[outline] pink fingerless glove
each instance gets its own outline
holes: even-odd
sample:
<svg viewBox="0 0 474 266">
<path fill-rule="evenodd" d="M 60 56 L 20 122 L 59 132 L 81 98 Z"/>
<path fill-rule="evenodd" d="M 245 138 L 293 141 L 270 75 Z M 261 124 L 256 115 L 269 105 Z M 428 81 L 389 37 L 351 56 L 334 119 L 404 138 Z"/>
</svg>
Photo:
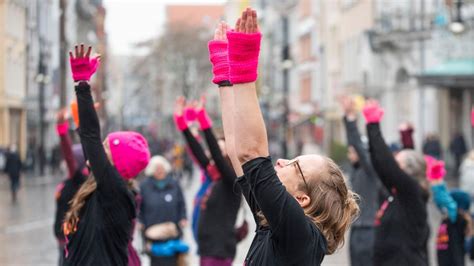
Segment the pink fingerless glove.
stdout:
<svg viewBox="0 0 474 266">
<path fill-rule="evenodd" d="M 188 122 L 192 122 L 196 120 L 197 113 L 196 112 L 194 108 L 188 107 L 186 109 L 185 107 L 184 113 L 185 121 Z"/>
<path fill-rule="evenodd" d="M 221 40 L 211 40 L 208 44 L 209 54 L 209 58 L 213 66 L 213 72 L 214 76 L 212 82 L 216 84 L 219 84 L 224 81 L 229 81 L 229 72 L 228 49 L 228 42 Z"/>
<path fill-rule="evenodd" d="M 201 130 L 205 130 L 211 128 L 212 126 L 212 121 L 210 117 L 208 115 L 205 109 L 204 108 L 197 112 L 197 119 L 200 125 Z"/>
<path fill-rule="evenodd" d="M 56 128 L 57 132 L 58 135 L 61 136 L 66 135 L 68 132 L 69 126 L 68 122 L 63 122 L 65 123 L 57 124 Z"/>
<path fill-rule="evenodd" d="M 429 181 L 435 181 L 443 179 L 443 178 L 446 174 L 445 164 L 443 161 L 433 160 L 427 166 L 427 177 Z"/>
<path fill-rule="evenodd" d="M 89 81 L 91 77 L 96 71 L 100 64 L 100 60 L 97 56 L 92 58 L 70 58 L 71 72 L 72 70 L 73 79 L 75 82 L 80 81 Z"/>
<path fill-rule="evenodd" d="M 179 131 L 183 131 L 187 129 L 188 127 L 188 126 L 185 119 L 184 115 L 179 116 L 175 114 L 174 117 L 175 124 L 177 128 Z"/>
<path fill-rule="evenodd" d="M 228 45 L 229 71 L 230 82 L 234 84 L 254 82 L 257 78 L 258 60 L 260 48 L 261 37 L 261 33 L 248 34 L 232 31 L 227 31 Z"/>
<path fill-rule="evenodd" d="M 363 114 L 365 118 L 366 122 L 366 124 L 375 123 L 379 123 L 383 117 L 384 111 L 381 107 L 376 104 L 366 105 L 363 109 Z"/>
<path fill-rule="evenodd" d="M 472 108 L 471 113 L 471 124 L 473 128 L 474 126 L 474 108 Z"/>
</svg>

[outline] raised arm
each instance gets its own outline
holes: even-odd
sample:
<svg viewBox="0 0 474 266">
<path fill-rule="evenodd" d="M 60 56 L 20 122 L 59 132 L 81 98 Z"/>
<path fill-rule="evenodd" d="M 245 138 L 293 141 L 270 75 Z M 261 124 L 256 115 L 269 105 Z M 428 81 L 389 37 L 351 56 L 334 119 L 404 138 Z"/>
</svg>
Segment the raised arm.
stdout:
<svg viewBox="0 0 474 266">
<path fill-rule="evenodd" d="M 418 193 L 419 186 L 416 180 L 405 173 L 399 166 L 389 148 L 386 144 L 381 132 L 379 122 L 381 121 L 383 114 L 383 109 L 379 106 L 377 102 L 373 100 L 369 100 L 363 110 L 364 116 L 366 120 L 369 140 L 369 149 L 373 165 L 380 179 L 389 191 L 393 188 L 395 188 L 399 194 L 408 193 Z"/>
<path fill-rule="evenodd" d="M 200 103 L 196 109 L 197 119 L 200 125 L 200 129 L 204 132 L 205 138 L 215 165 L 219 171 L 224 181 L 226 181 L 232 187 L 236 178 L 236 174 L 229 163 L 222 154 L 221 149 L 212 131 L 212 122 L 206 111 L 205 106 L 205 100 L 202 96 Z"/>
<path fill-rule="evenodd" d="M 100 57 L 96 57 L 90 58 L 91 48 L 90 46 L 85 54 L 83 45 L 79 48 L 76 44 L 75 51 L 75 56 L 70 52 L 71 69 L 73 74 L 73 79 L 77 84 L 75 88 L 76 92 L 80 125 L 79 133 L 83 147 L 90 164 L 93 173 L 98 186 L 108 183 L 103 179 L 106 178 L 105 170 L 111 165 L 108 159 L 102 143 L 100 125 L 99 120 L 94 105 L 89 82 L 90 77 L 95 73 L 99 65 Z"/>
<path fill-rule="evenodd" d="M 269 155 L 267 135 L 266 130 L 257 95 L 256 86 L 258 59 L 260 48 L 261 35 L 259 31 L 257 23 L 256 12 L 246 10 L 237 22 L 235 31 L 228 31 L 227 34 L 228 43 L 229 73 L 230 80 L 233 85 L 234 103 L 233 121 L 238 121 L 234 128 L 235 138 L 235 147 L 238 160 L 242 164 L 259 157 L 266 157 Z M 223 109 L 228 108 L 223 105 Z"/>
<path fill-rule="evenodd" d="M 77 166 L 76 162 L 73 155 L 72 147 L 72 143 L 68 133 L 69 125 L 66 119 L 66 110 L 60 110 L 57 115 L 57 133 L 60 138 L 60 144 L 62 153 L 67 165 L 68 171 L 68 177 L 71 178 L 75 175 L 75 173 Z"/>
<path fill-rule="evenodd" d="M 184 113 L 185 97 L 179 97 L 176 102 L 175 107 L 174 118 L 175 124 L 177 128 L 184 136 L 190 150 L 193 156 L 199 165 L 203 169 L 207 169 L 210 162 L 203 149 L 190 130 L 185 119 Z"/>
</svg>

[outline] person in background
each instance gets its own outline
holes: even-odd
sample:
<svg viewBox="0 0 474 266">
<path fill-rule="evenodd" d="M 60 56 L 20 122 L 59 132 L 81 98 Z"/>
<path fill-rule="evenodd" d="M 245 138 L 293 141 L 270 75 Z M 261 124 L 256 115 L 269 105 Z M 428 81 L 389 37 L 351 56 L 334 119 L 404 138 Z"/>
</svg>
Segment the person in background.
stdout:
<svg viewBox="0 0 474 266">
<path fill-rule="evenodd" d="M 139 215 L 139 221 L 143 230 L 143 236 L 145 237 L 147 252 L 150 256 L 151 262 L 150 266 L 176 266 L 183 253 L 187 251 L 182 249 L 183 244 L 178 241 L 182 236 L 182 230 L 187 224 L 185 199 L 181 188 L 177 180 L 173 179 L 171 165 L 163 156 L 153 156 L 145 171 L 146 178 L 140 185 L 140 192 L 142 199 Z M 160 228 L 171 228 L 170 233 L 157 233 L 153 231 L 160 231 Z"/>
<path fill-rule="evenodd" d="M 348 151 L 348 157 L 352 165 L 352 169 L 349 180 L 352 188 L 360 197 L 360 216 L 353 224 L 351 228 L 350 243 L 350 255 L 351 265 L 356 266 L 368 266 L 373 265 L 373 255 L 375 235 L 374 221 L 379 205 L 379 198 L 381 191 L 381 185 L 376 173 L 372 165 L 368 149 L 364 147 L 357 125 L 357 112 L 354 101 L 349 97 L 342 97 L 341 103 L 344 113 L 344 124 L 346 129 L 347 141 L 349 146 Z"/>
<path fill-rule="evenodd" d="M 408 122 L 404 122 L 406 123 L 402 123 L 399 128 L 400 138 L 401 136 L 402 149 L 415 149 L 415 146 L 413 137 L 414 129 L 412 124 Z"/>
<path fill-rule="evenodd" d="M 427 177 L 430 183 L 434 197 L 434 201 L 439 209 L 444 215 L 438 230 L 436 245 L 437 257 L 438 266 L 465 266 L 465 255 L 467 251 L 465 247 L 466 241 L 470 241 L 472 236 L 472 219 L 469 213 L 470 202 L 470 198 L 469 194 L 459 189 L 451 190 L 449 193 L 443 180 L 446 173 L 444 166 L 444 162 L 439 161 L 432 157 L 426 156 L 427 166 Z"/>
<path fill-rule="evenodd" d="M 460 167 L 460 173 L 459 178 L 460 176 L 459 185 L 460 189 L 470 194 L 471 200 L 474 200 L 474 150 L 471 150 L 465 158 L 462 163 Z"/>
<path fill-rule="evenodd" d="M 17 200 L 17 193 L 20 187 L 20 176 L 22 168 L 22 162 L 17 150 L 17 147 L 14 143 L 10 148 L 6 155 L 6 161 L 4 170 L 7 174 L 10 180 L 11 202 L 16 204 Z"/>
<path fill-rule="evenodd" d="M 454 134 L 452 139 L 450 143 L 450 150 L 454 157 L 455 161 L 455 175 L 457 176 L 459 172 L 459 168 L 463 157 L 468 150 L 463 135 L 458 132 Z"/>
<path fill-rule="evenodd" d="M 437 135 L 433 134 L 428 134 L 423 144 L 423 153 L 432 157 L 438 160 L 442 160 L 442 149 L 441 144 Z"/>
<path fill-rule="evenodd" d="M 407 265 L 428 266 L 428 250 L 427 246 L 429 235 L 427 204 L 430 193 L 429 183 L 426 179 L 426 164 L 422 155 L 410 149 L 404 149 L 394 156 L 386 144 L 381 131 L 380 125 L 384 112 L 376 100 L 368 100 L 363 109 L 363 114 L 366 120 L 369 143 L 369 149 L 372 163 L 382 183 L 391 194 L 382 205 L 377 213 L 375 221 L 376 231 L 374 257 L 374 265 L 388 265 L 392 266 Z"/>
</svg>

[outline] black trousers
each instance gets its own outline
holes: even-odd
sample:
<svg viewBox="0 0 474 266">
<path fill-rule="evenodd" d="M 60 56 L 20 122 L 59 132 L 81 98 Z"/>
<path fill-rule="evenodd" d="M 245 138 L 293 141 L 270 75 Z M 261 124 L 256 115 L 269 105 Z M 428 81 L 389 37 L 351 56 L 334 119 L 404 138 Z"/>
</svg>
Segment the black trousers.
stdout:
<svg viewBox="0 0 474 266">
<path fill-rule="evenodd" d="M 151 261 L 150 265 L 153 266 L 177 266 L 177 256 L 169 257 L 164 257 L 150 256 Z"/>
<path fill-rule="evenodd" d="M 350 237 L 350 258 L 352 266 L 372 266 L 373 264 L 374 245 L 375 235 L 375 229 L 372 227 L 352 227 Z"/>
</svg>

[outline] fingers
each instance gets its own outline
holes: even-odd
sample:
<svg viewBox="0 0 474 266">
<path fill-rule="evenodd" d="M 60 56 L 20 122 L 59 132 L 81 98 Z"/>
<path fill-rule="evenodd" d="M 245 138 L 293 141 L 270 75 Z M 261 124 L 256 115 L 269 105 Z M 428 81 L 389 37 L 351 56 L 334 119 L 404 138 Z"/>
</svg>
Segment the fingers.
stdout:
<svg viewBox="0 0 474 266">
<path fill-rule="evenodd" d="M 92 48 L 93 47 L 89 46 L 86 53 L 85 57 L 88 58 L 89 58 L 92 50 Z"/>
<path fill-rule="evenodd" d="M 70 59 L 74 59 L 74 57 L 72 51 L 69 51 L 69 55 Z"/>
<path fill-rule="evenodd" d="M 246 11 L 246 15 L 247 19 L 245 25 L 245 33 L 251 33 L 252 21 L 252 11 L 248 9 Z"/>
<path fill-rule="evenodd" d="M 236 23 L 235 27 L 235 31 L 237 32 L 241 32 L 240 31 L 241 18 L 239 18 Z"/>
<path fill-rule="evenodd" d="M 75 58 L 78 58 L 79 56 L 79 50 L 78 45 L 75 45 Z"/>
<path fill-rule="evenodd" d="M 80 48 L 80 57 L 84 57 L 84 44 L 81 43 Z"/>
<path fill-rule="evenodd" d="M 259 32 L 259 28 L 258 24 L 257 13 L 255 10 L 252 10 L 252 22 L 253 20 L 252 28 L 252 32 L 254 33 Z"/>
<path fill-rule="evenodd" d="M 238 32 L 245 32 L 245 28 L 246 18 L 247 20 L 246 16 L 246 12 L 244 11 L 242 14 L 242 16 L 240 20 L 240 31 Z"/>
</svg>

